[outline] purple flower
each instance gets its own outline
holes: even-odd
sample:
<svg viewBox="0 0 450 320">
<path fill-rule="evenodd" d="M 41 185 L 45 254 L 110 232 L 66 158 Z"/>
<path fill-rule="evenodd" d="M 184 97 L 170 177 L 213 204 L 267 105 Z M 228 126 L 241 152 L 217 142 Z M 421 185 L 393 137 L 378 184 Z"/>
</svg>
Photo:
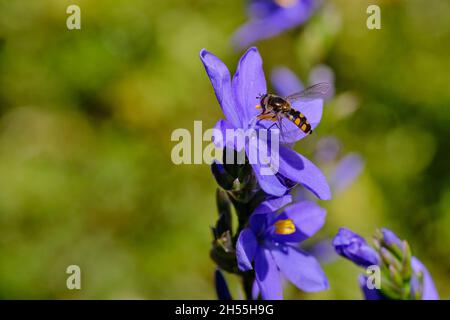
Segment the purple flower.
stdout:
<svg viewBox="0 0 450 320">
<path fill-rule="evenodd" d="M 330 185 L 333 192 L 337 193 L 341 192 L 349 187 L 352 183 L 358 177 L 362 171 L 364 166 L 364 162 L 362 158 L 359 154 L 355 153 L 349 153 L 340 160 L 334 168 L 330 176 Z"/>
<path fill-rule="evenodd" d="M 399 239 L 397 235 L 390 230 L 385 228 L 382 228 L 381 230 L 383 242 L 387 244 L 389 246 L 395 246 L 398 248 L 402 248 L 403 246 L 403 241 L 400 239 Z"/>
<path fill-rule="evenodd" d="M 353 262 L 358 265 L 363 267 L 367 267 L 371 265 L 378 265 L 380 261 L 380 258 L 377 252 L 371 247 L 367 243 L 363 238 L 350 230 L 345 228 L 340 228 L 337 234 L 333 240 L 333 245 L 335 249 L 338 254 L 345 257 Z"/>
<path fill-rule="evenodd" d="M 236 47 L 244 48 L 260 40 L 269 38 L 277 35 L 285 31 L 296 27 L 304 23 L 313 13 L 317 6 L 317 1 L 313 0 L 251 0 L 248 6 L 248 11 L 249 21 L 238 29 L 234 35 L 232 41 Z"/>
<path fill-rule="evenodd" d="M 381 289 L 369 289 L 367 285 L 367 275 L 359 275 L 359 284 L 366 300 L 397 299 L 406 299 L 435 300 L 440 299 L 430 274 L 427 269 L 416 257 L 412 256 L 407 242 L 400 239 L 391 231 L 387 229 L 381 229 L 375 237 L 374 241 L 376 245 L 377 250 L 369 246 L 362 237 L 345 228 L 341 228 L 333 240 L 333 244 L 337 253 L 345 257 L 360 266 L 365 267 L 372 265 L 377 265 L 388 273 L 382 273 L 381 285 Z M 384 282 L 383 277 L 387 278 Z"/>
<path fill-rule="evenodd" d="M 434 282 L 429 272 L 425 266 L 416 257 L 412 257 L 411 262 L 412 268 L 415 274 L 421 273 L 423 276 L 423 280 L 422 297 L 421 295 L 422 300 L 439 300 L 439 296 L 437 290 L 436 290 Z"/>
<path fill-rule="evenodd" d="M 320 291 L 328 288 L 328 281 L 319 263 L 314 257 L 299 249 L 296 244 L 312 236 L 324 225 L 326 211 L 313 202 L 306 201 L 287 206 L 281 213 L 277 214 L 273 211 L 278 209 L 283 202 L 271 203 L 271 200 L 266 200 L 257 208 L 250 218 L 249 226 L 240 233 L 236 246 L 238 265 L 239 269 L 243 271 L 254 269 L 257 283 L 263 299 L 282 299 L 282 285 L 280 276 L 282 275 L 300 289 L 309 292 Z"/>
<path fill-rule="evenodd" d="M 269 129 L 266 119 L 258 125 L 255 120 L 259 112 L 256 108 L 260 101 L 257 97 L 261 94 L 267 93 L 266 82 L 262 66 L 262 60 L 257 49 L 252 47 L 240 59 L 235 75 L 231 78 L 229 71 L 223 62 L 205 49 L 201 50 L 200 56 L 213 87 L 218 101 L 221 107 L 226 119 L 219 120 L 215 126 L 217 132 L 221 133 L 220 137 L 214 136 L 214 142 L 221 147 L 227 146 L 236 149 L 239 153 L 243 148 L 248 157 L 255 146 L 246 140 L 245 145 L 240 148 L 233 142 L 230 146 L 228 141 L 223 138 L 227 136 L 227 129 L 240 129 L 244 130 L 253 129 Z M 330 189 L 322 172 L 310 161 L 286 146 L 280 145 L 278 154 L 270 154 L 271 159 L 275 158 L 279 160 L 277 170 L 272 170 L 271 174 L 262 174 L 263 169 L 267 170 L 267 165 L 260 161 L 251 164 L 257 180 L 260 186 L 266 193 L 277 196 L 282 196 L 287 192 L 290 186 L 288 182 L 299 183 L 315 194 L 318 198 L 326 200 L 331 198 Z M 314 129 L 321 119 L 323 101 L 320 98 L 305 102 L 300 102 L 296 107 L 305 114 Z M 304 137 L 304 133 L 293 125 L 295 129 L 295 134 L 290 136 L 294 142 Z M 266 155 L 270 146 L 259 144 L 258 148 L 264 149 Z M 274 128 L 267 131 L 279 130 Z"/>
</svg>

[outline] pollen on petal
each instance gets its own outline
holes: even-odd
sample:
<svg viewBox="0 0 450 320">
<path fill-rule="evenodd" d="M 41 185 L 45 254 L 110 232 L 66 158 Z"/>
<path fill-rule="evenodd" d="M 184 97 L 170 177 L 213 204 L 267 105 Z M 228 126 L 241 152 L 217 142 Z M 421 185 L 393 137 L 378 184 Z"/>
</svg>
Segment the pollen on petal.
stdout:
<svg viewBox="0 0 450 320">
<path fill-rule="evenodd" d="M 283 220 L 279 220 L 274 224 L 275 226 L 275 233 L 281 235 L 288 235 L 294 233 L 296 230 L 295 226 L 292 220 L 290 219 L 287 219 Z"/>
<path fill-rule="evenodd" d="M 276 3 L 280 6 L 286 8 L 291 7 L 297 4 L 298 0 L 275 0 Z"/>
</svg>

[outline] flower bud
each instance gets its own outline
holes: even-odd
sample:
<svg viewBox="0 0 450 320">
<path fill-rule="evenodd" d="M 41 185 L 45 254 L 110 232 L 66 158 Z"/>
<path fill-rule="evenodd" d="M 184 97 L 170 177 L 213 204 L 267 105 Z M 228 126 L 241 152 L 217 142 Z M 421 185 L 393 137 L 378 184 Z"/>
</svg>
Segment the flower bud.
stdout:
<svg viewBox="0 0 450 320">
<path fill-rule="evenodd" d="M 232 300 L 232 296 L 231 295 L 226 281 L 222 273 L 219 268 L 216 268 L 214 277 L 215 279 L 215 285 L 217 296 L 219 300 Z"/>
<path fill-rule="evenodd" d="M 211 165 L 211 170 L 219 186 L 226 190 L 231 190 L 233 187 L 234 182 L 235 178 L 228 173 L 225 169 L 224 165 L 216 161 L 214 161 Z"/>
<path fill-rule="evenodd" d="M 347 258 L 352 261 L 356 264 L 363 267 L 367 267 L 371 265 L 378 265 L 380 260 L 378 253 L 371 247 L 370 247 L 362 237 L 345 228 L 340 228 L 338 233 L 333 240 L 333 245 L 335 249 L 338 254 Z"/>
<path fill-rule="evenodd" d="M 223 234 L 224 232 L 233 230 L 232 229 L 231 203 L 226 192 L 220 189 L 217 189 L 216 194 L 216 199 L 219 216 L 214 229 L 216 236 L 216 238 Z"/>
</svg>

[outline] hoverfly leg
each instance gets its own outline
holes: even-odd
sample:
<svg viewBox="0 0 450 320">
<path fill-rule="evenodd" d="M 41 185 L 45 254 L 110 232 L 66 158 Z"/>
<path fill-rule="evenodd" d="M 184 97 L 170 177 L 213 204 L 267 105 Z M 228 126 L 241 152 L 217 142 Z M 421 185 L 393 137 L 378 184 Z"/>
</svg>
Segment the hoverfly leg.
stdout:
<svg viewBox="0 0 450 320">
<path fill-rule="evenodd" d="M 267 112 L 265 113 L 263 112 L 256 117 L 260 120 L 270 120 L 274 121 L 275 118 L 276 120 L 276 115 L 271 114 L 273 113 Z"/>
<path fill-rule="evenodd" d="M 279 128 L 280 132 L 279 139 L 280 142 L 283 142 L 284 137 L 283 122 L 282 123 L 283 118 L 280 114 L 276 117 L 278 118 Z"/>
<path fill-rule="evenodd" d="M 276 122 L 275 122 L 266 130 L 270 131 L 273 127 L 276 127 L 278 132 L 274 132 L 277 134 L 277 138 L 279 142 L 282 142 L 282 130 L 280 126 L 282 126 L 282 122 L 281 124 L 280 120 L 277 121 L 276 119 L 280 119 L 279 118 L 278 115 L 275 119 Z"/>
<path fill-rule="evenodd" d="M 278 124 L 276 122 L 274 123 L 268 128 L 267 129 L 267 130 L 271 130 L 274 126 L 277 126 L 279 128 Z"/>
<path fill-rule="evenodd" d="M 281 129 L 279 125 L 280 121 L 280 119 L 278 115 L 275 115 L 273 116 L 269 119 L 275 122 L 266 130 L 269 130 L 273 128 L 275 125 L 281 132 Z"/>
</svg>

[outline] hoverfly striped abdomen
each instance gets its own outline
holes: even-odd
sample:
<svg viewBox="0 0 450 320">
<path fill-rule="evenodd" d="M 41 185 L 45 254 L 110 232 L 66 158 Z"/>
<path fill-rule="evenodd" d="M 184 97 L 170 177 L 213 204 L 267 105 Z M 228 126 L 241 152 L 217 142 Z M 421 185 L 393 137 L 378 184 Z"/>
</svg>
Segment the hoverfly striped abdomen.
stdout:
<svg viewBox="0 0 450 320">
<path fill-rule="evenodd" d="M 282 116 L 287 118 L 295 124 L 300 130 L 306 134 L 312 133 L 312 127 L 304 114 L 292 108 L 293 102 L 299 102 L 318 99 L 324 100 L 330 88 L 329 83 L 321 82 L 307 88 L 300 92 L 295 93 L 286 97 L 281 97 L 274 94 L 262 94 L 257 98 L 260 99 L 260 104 L 256 107 L 263 109 L 262 113 L 257 116 L 257 119 L 264 120 L 279 121 Z"/>
<path fill-rule="evenodd" d="M 312 132 L 310 123 L 302 113 L 296 110 L 292 109 L 290 109 L 288 113 L 288 116 L 289 120 L 293 122 L 298 128 L 304 132 L 304 133 L 309 134 Z"/>
</svg>

